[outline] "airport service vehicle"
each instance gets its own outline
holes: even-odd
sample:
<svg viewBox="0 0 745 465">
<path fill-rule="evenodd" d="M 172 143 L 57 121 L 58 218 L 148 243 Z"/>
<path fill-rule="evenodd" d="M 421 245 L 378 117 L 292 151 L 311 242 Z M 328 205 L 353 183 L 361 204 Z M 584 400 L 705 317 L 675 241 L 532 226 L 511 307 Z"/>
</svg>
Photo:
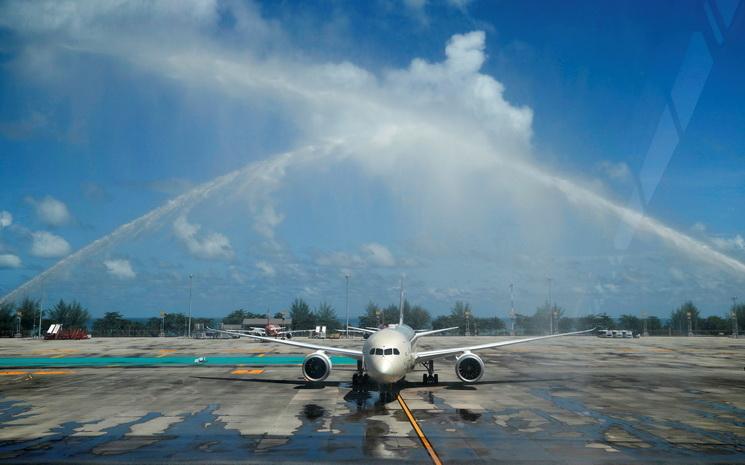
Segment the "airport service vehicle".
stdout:
<svg viewBox="0 0 745 465">
<path fill-rule="evenodd" d="M 609 338 L 613 337 L 613 332 L 610 330 L 599 330 L 597 336 L 603 338 Z"/>
<path fill-rule="evenodd" d="M 244 333 L 240 336 L 258 340 L 278 343 L 315 351 L 306 356 L 302 364 L 302 374 L 308 382 L 320 382 L 326 379 L 332 371 L 332 363 L 328 354 L 348 356 L 357 360 L 357 370 L 352 379 L 353 390 L 365 390 L 372 380 L 380 386 L 382 400 L 392 398 L 391 386 L 402 379 L 420 364 L 428 371 L 421 377 L 424 384 L 437 384 L 439 380 L 434 368 L 434 360 L 455 355 L 455 374 L 463 383 L 474 383 L 480 380 L 484 374 L 485 368 L 484 362 L 475 352 L 480 350 L 592 332 L 594 328 L 589 330 L 488 343 L 470 346 L 421 351 L 416 348 L 418 340 L 423 337 L 456 329 L 457 327 L 426 331 L 416 331 L 403 322 L 403 291 L 402 289 L 399 324 L 379 329 L 364 329 L 370 335 L 364 342 L 361 350 L 333 347 L 291 340 L 276 339 Z"/>
</svg>

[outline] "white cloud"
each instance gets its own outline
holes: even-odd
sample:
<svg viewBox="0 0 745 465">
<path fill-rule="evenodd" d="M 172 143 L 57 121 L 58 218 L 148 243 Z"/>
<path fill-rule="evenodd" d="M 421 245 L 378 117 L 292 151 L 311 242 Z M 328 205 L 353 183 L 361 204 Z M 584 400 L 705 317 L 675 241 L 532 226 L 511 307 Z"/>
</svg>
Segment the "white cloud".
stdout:
<svg viewBox="0 0 745 465">
<path fill-rule="evenodd" d="M 389 71 L 365 70 L 349 62 L 317 64 L 296 60 L 297 50 L 285 51 L 281 45 L 267 49 L 237 35 L 228 47 L 215 40 L 217 7 L 204 1 L 194 13 L 173 3 L 102 4 L 95 2 L 30 4 L 8 2 L 0 11 L 0 22 L 35 44 L 26 58 L 30 67 L 61 49 L 66 53 L 90 53 L 126 63 L 134 75 L 143 70 L 148 79 L 161 75 L 169 86 L 180 85 L 215 98 L 271 103 L 273 119 L 292 129 L 276 132 L 293 151 L 249 166 L 191 190 L 184 197 L 126 225 L 89 250 L 94 251 L 127 238 L 195 202 L 228 193 L 236 178 L 241 184 L 257 232 L 270 241 L 284 217 L 274 198 L 289 172 L 318 181 L 315 170 L 322 170 L 339 161 L 351 162 L 366 177 L 389 188 L 401 202 L 399 207 L 418 231 L 428 231 L 445 251 L 455 242 L 439 226 L 452 227 L 471 236 L 491 234 L 494 230 L 474 223 L 488 217 L 512 217 L 519 226 L 515 232 L 531 254 L 535 250 L 528 234 L 538 230 L 540 237 L 560 236 L 570 220 L 565 218 L 551 236 L 541 230 L 553 214 L 562 218 L 556 193 L 563 194 L 573 212 L 592 212 L 598 220 L 619 219 L 694 257 L 742 272 L 743 264 L 648 217 L 624 208 L 531 159 L 532 110 L 505 101 L 503 84 L 480 70 L 487 58 L 483 31 L 454 35 L 447 43 L 444 60 L 413 59 L 407 68 Z M 185 218 L 173 228 L 192 254 L 209 258 L 233 256 L 228 238 L 218 233 L 199 238 L 199 225 L 190 225 Z M 352 268 L 387 260 L 364 249 L 355 253 L 335 252 L 317 259 L 317 263 Z M 236 16 L 236 30 L 271 29 L 270 23 L 250 11 Z M 624 166 L 611 166 L 613 173 L 624 177 Z M 48 61 L 36 75 L 46 79 Z M 179 39 L 162 41 L 163 33 Z M 220 8 L 236 8 L 223 3 Z"/>
<path fill-rule="evenodd" d="M 705 224 L 701 222 L 695 222 L 691 228 L 694 232 L 701 233 L 705 233 L 707 229 Z"/>
<path fill-rule="evenodd" d="M 629 180 L 631 176 L 631 172 L 628 166 L 625 162 L 619 162 L 615 163 L 610 161 L 603 161 L 597 166 L 606 176 L 612 180 L 619 181 L 624 181 Z"/>
<path fill-rule="evenodd" d="M 738 250 L 740 251 L 745 250 L 745 239 L 739 234 L 738 234 L 731 238 L 712 238 L 711 240 L 714 245 L 718 248 L 722 250 L 729 251 Z"/>
<path fill-rule="evenodd" d="M 0 229 L 2 229 L 12 225 L 13 221 L 13 218 L 10 212 L 2 210 L 4 211 L 0 211 Z"/>
<path fill-rule="evenodd" d="M 214 232 L 210 233 L 199 239 L 198 234 L 201 226 L 197 224 L 192 224 L 187 221 L 186 217 L 182 215 L 173 223 L 173 230 L 176 235 L 186 246 L 190 254 L 198 258 L 209 259 L 230 259 L 233 255 L 233 251 L 229 239 L 222 234 Z"/>
<path fill-rule="evenodd" d="M 63 238 L 54 234 L 44 231 L 32 232 L 32 245 L 30 253 L 34 256 L 44 258 L 55 258 L 64 256 L 70 253 L 70 244 Z"/>
<path fill-rule="evenodd" d="M 125 259 L 114 259 L 110 260 L 106 260 L 103 262 L 109 274 L 118 278 L 123 279 L 132 279 L 136 277 L 136 274 L 132 268 L 130 262 Z"/>
<path fill-rule="evenodd" d="M 336 251 L 318 256 L 315 261 L 317 265 L 339 268 L 346 270 L 354 268 L 362 268 L 371 266 L 376 267 L 391 267 L 396 265 L 396 261 L 393 255 L 387 247 L 377 243 L 365 243 L 360 248 L 360 253 L 351 253 Z"/>
<path fill-rule="evenodd" d="M 260 261 L 256 262 L 256 267 L 266 276 L 270 277 L 275 276 L 276 272 L 275 268 L 272 265 L 265 261 Z"/>
<path fill-rule="evenodd" d="M 19 257 L 15 255 L 11 254 L 0 254 L 0 268 L 17 268 L 21 266 L 21 261 Z"/>
<path fill-rule="evenodd" d="M 396 262 L 392 254 L 389 249 L 382 245 L 377 243 L 370 243 L 362 245 L 362 251 L 367 254 L 366 258 L 367 262 L 375 266 L 386 267 L 390 267 L 395 266 Z"/>
<path fill-rule="evenodd" d="M 324 254 L 316 258 L 315 262 L 319 265 L 340 268 L 356 268 L 364 266 L 365 262 L 359 255 L 336 251 L 326 254 Z"/>
<path fill-rule="evenodd" d="M 60 226 L 68 223 L 72 218 L 66 205 L 62 202 L 50 196 L 46 196 L 39 200 L 30 197 L 26 200 L 34 207 L 38 219 L 44 223 L 51 226 Z"/>
</svg>

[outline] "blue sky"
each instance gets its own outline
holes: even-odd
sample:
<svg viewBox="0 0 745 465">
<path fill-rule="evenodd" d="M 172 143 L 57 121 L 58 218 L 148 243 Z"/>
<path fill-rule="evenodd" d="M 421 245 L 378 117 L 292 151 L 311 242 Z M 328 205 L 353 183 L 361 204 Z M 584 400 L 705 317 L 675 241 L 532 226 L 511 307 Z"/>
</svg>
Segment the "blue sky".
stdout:
<svg viewBox="0 0 745 465">
<path fill-rule="evenodd" d="M 722 314 L 745 283 L 745 89 L 738 80 L 745 72 L 745 12 L 739 1 L 645 2 L 513 2 L 380 0 L 369 2 L 282 3 L 272 2 L 2 3 L 0 29 L 0 293 L 14 300 L 24 296 L 78 299 L 96 315 L 115 310 L 137 317 L 187 309 L 188 275 L 194 274 L 194 310 L 199 315 L 218 316 L 236 308 L 280 311 L 298 296 L 315 305 L 325 300 L 344 313 L 344 274 L 351 274 L 351 313 L 357 315 L 368 301 L 386 304 L 397 300 L 397 280 L 405 274 L 409 298 L 440 314 L 462 299 L 471 303 L 477 315 L 508 315 L 510 282 L 515 283 L 516 310 L 529 314 L 548 298 L 548 276 L 552 279 L 552 298 L 572 316 L 593 312 L 666 314 L 685 300 L 693 300 L 707 314 Z"/>
</svg>

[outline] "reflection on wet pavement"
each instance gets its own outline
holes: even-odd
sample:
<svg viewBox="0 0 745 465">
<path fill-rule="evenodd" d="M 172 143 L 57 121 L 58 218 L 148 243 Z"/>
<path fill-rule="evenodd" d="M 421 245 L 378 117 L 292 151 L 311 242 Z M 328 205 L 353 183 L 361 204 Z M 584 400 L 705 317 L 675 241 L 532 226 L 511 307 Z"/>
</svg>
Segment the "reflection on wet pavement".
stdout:
<svg viewBox="0 0 745 465">
<path fill-rule="evenodd" d="M 231 374 L 233 367 L 163 368 L 86 368 L 66 377 L 4 377 L 0 382 L 0 460 L 11 463 L 41 463 L 64 460 L 79 463 L 107 461 L 193 463 L 212 461 L 243 462 L 286 462 L 337 461 L 431 463 L 398 401 L 383 402 L 375 385 L 368 392 L 353 392 L 349 380 L 353 371 L 338 368 L 327 382 L 308 385 L 300 378 L 298 367 L 266 367 L 261 373 Z M 666 348 L 681 342 L 655 339 L 638 342 L 625 357 L 614 357 L 613 341 L 587 339 L 580 350 L 564 342 L 559 351 L 528 347 L 509 354 L 499 352 L 486 356 L 487 376 L 478 384 L 465 386 L 457 382 L 450 366 L 440 371 L 441 385 L 434 386 L 404 381 L 396 389 L 445 463 L 512 463 L 519 461 L 550 463 L 745 463 L 745 394 L 741 364 L 734 363 L 743 347 L 719 340 L 685 342 L 700 345 L 686 350 L 686 363 L 678 361 L 678 351 Z M 631 354 L 636 365 L 632 373 L 626 365 Z"/>
</svg>

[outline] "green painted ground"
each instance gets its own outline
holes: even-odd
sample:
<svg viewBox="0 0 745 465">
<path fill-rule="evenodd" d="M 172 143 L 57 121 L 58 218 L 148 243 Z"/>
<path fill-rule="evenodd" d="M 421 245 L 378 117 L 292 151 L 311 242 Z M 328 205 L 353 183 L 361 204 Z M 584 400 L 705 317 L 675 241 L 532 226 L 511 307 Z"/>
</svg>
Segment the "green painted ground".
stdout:
<svg viewBox="0 0 745 465">
<path fill-rule="evenodd" d="M 0 358 L 0 368 L 47 367 L 88 367 L 119 366 L 124 367 L 133 366 L 176 366 L 195 365 L 195 360 L 199 356 L 168 356 L 164 357 L 65 357 L 59 358 L 37 357 L 26 357 Z M 262 357 L 250 356 L 246 357 L 236 356 L 205 356 L 206 360 L 202 365 L 223 366 L 252 365 L 260 366 L 271 365 L 301 365 L 304 356 L 268 356 Z M 352 358 L 331 356 L 333 365 L 353 365 L 357 362 Z"/>
</svg>

